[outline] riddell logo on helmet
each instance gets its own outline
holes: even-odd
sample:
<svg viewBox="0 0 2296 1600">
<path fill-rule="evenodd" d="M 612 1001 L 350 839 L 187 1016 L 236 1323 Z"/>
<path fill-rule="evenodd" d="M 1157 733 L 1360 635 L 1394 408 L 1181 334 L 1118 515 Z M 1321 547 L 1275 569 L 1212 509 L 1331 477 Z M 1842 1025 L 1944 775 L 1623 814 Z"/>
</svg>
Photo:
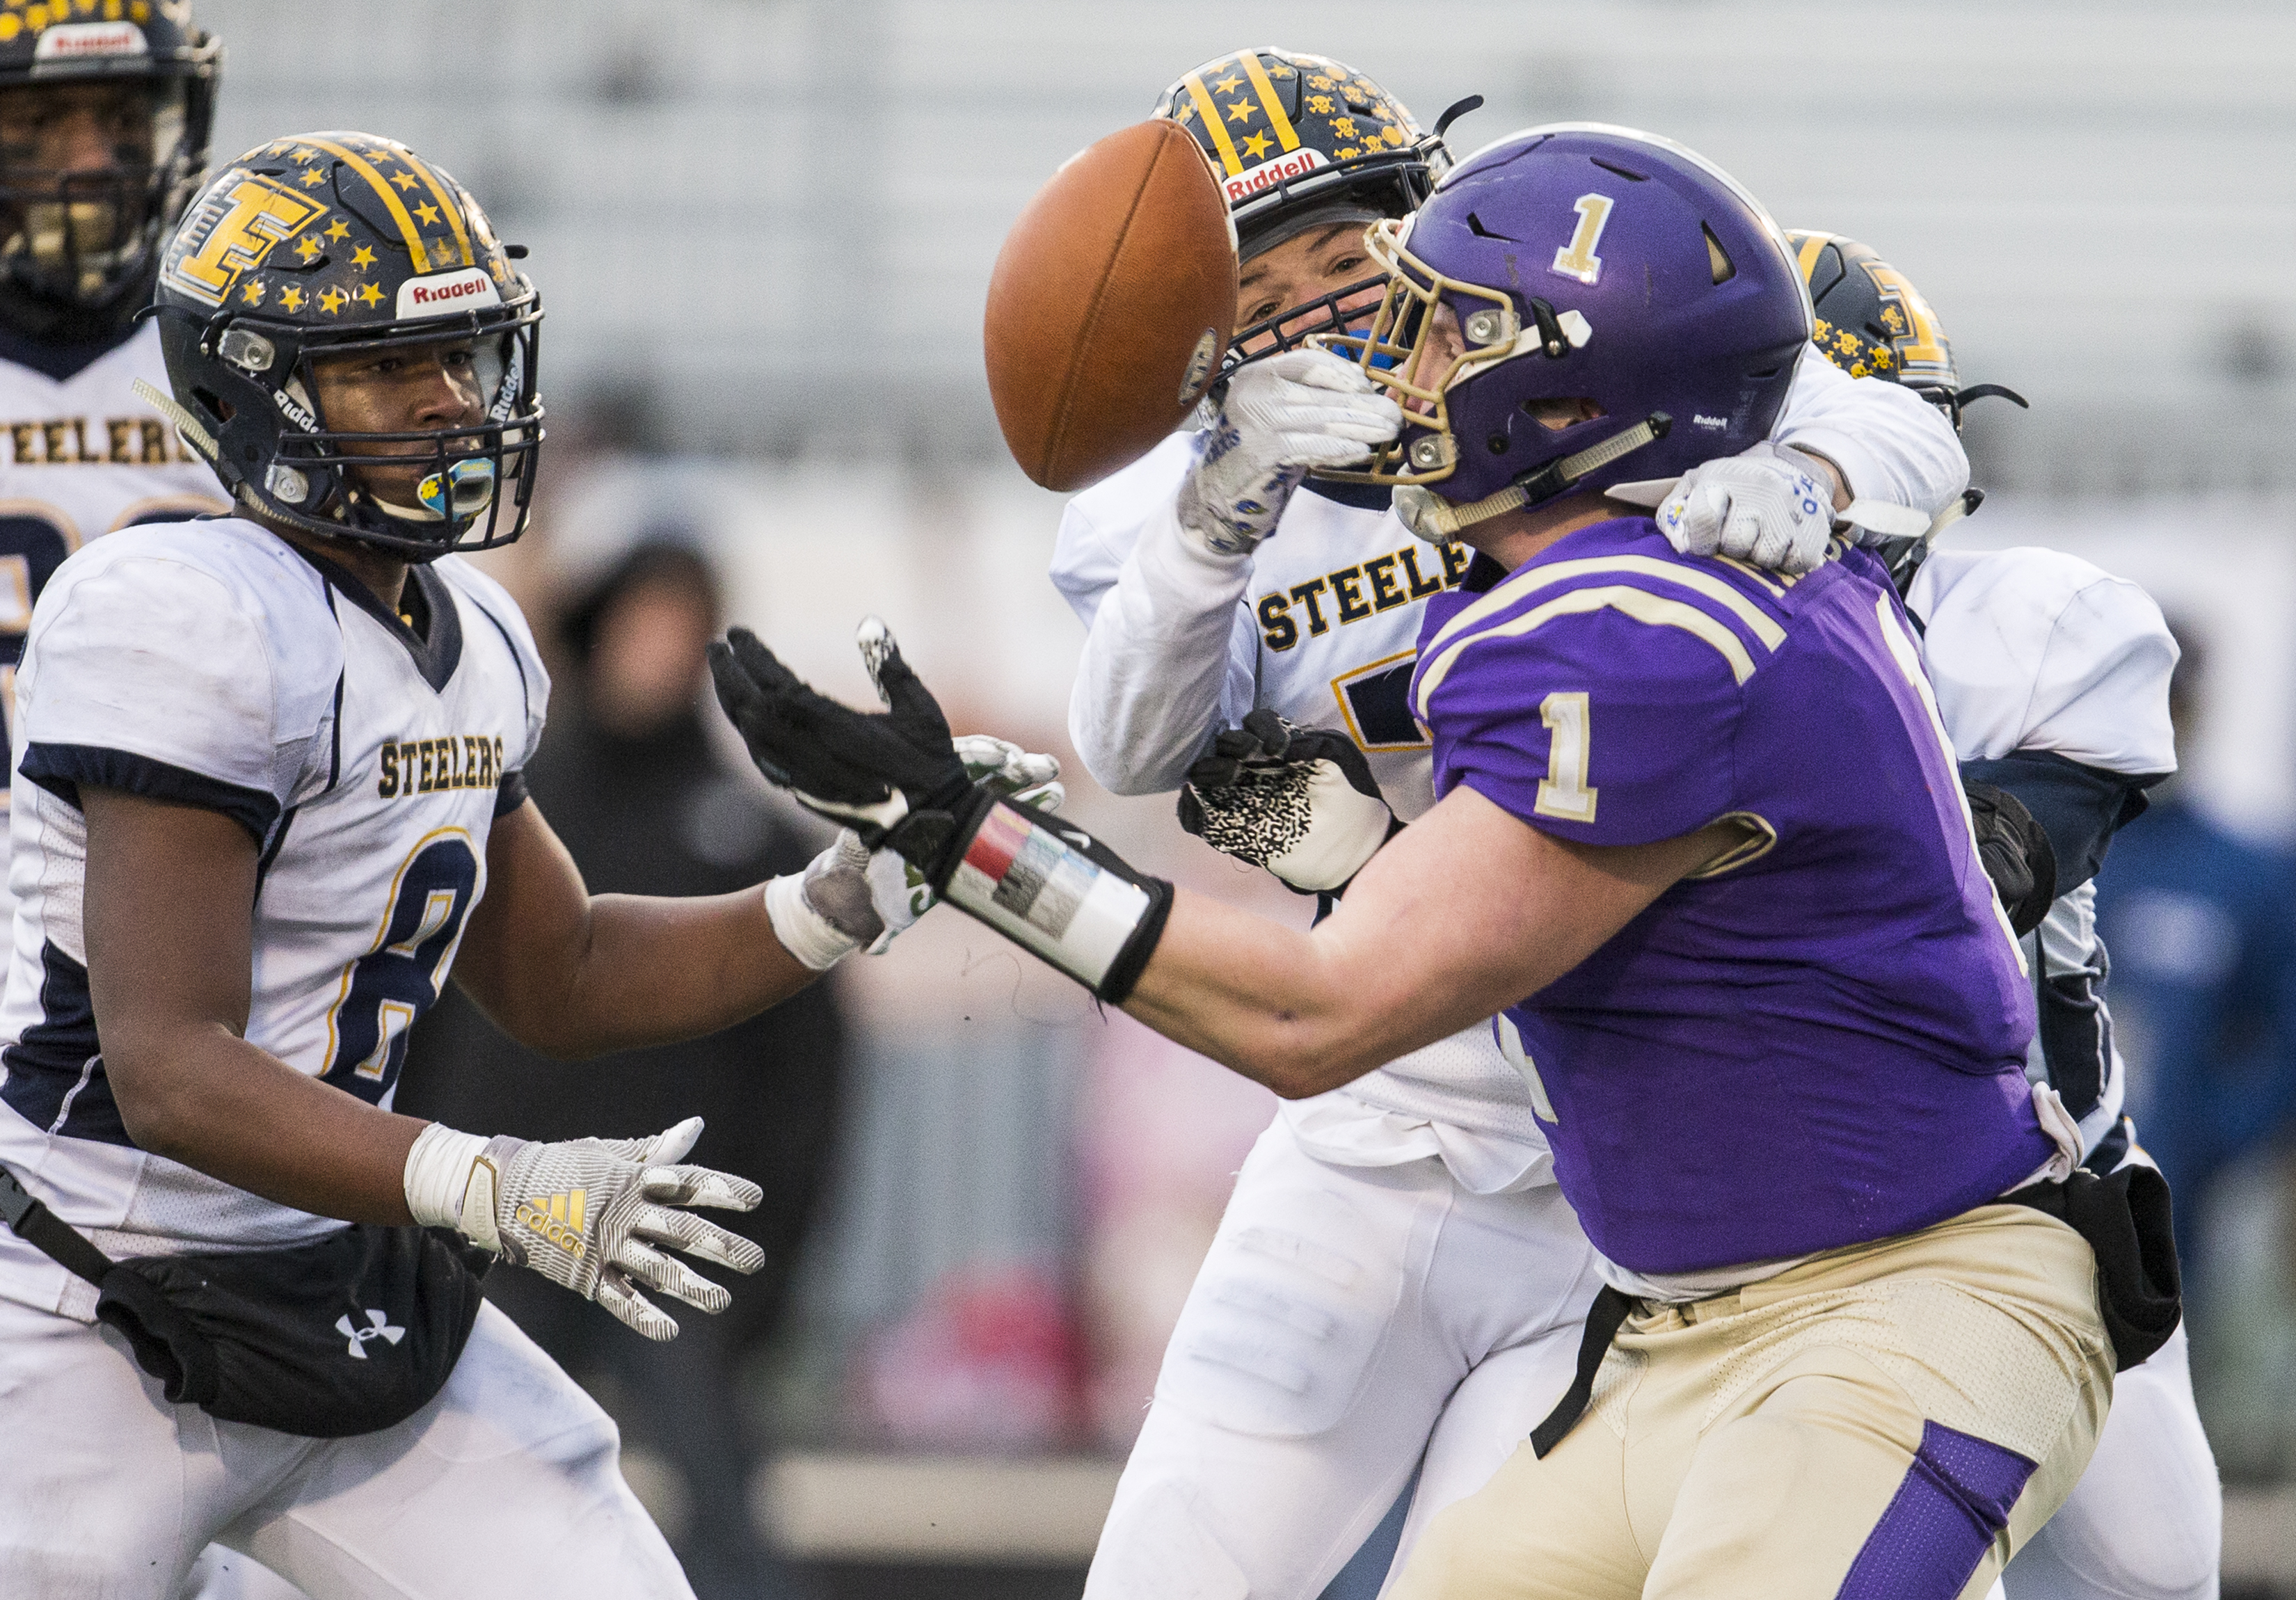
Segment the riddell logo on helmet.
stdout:
<svg viewBox="0 0 2296 1600">
<path fill-rule="evenodd" d="M 450 273 L 430 275 L 407 280 L 398 288 L 395 315 L 402 320 L 450 314 L 502 304 L 495 282 L 484 268 L 471 267 Z"/>
<path fill-rule="evenodd" d="M 1321 152 L 1310 147 L 1303 147 L 1276 160 L 1254 166 L 1224 180 L 1226 197 L 1232 206 L 1280 183 L 1296 180 L 1330 163 Z"/>
<path fill-rule="evenodd" d="M 75 23 L 50 27 L 42 33 L 34 50 L 35 62 L 65 59 L 149 54 L 148 42 L 142 29 L 131 21 Z"/>
</svg>

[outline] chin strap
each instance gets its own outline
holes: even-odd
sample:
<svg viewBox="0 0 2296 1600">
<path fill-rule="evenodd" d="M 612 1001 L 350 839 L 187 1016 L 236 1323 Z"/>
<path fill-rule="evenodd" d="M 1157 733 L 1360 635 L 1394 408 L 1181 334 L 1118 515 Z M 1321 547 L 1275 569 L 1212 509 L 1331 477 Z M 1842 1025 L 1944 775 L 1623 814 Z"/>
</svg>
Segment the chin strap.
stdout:
<svg viewBox="0 0 2296 1600">
<path fill-rule="evenodd" d="M 139 376 L 131 384 L 132 391 L 173 423 L 193 448 L 211 464 L 218 458 L 219 448 L 215 439 L 191 412 L 171 396 Z"/>
<path fill-rule="evenodd" d="M 1393 497 L 1395 512 L 1409 531 L 1421 539 L 1438 545 L 1455 542 L 1465 528 L 1555 497 L 1570 490 L 1578 480 L 1669 434 L 1672 421 L 1667 414 L 1655 411 L 1644 421 L 1584 450 L 1557 460 L 1482 499 L 1456 506 L 1430 488 L 1411 485 L 1398 486 Z"/>
</svg>

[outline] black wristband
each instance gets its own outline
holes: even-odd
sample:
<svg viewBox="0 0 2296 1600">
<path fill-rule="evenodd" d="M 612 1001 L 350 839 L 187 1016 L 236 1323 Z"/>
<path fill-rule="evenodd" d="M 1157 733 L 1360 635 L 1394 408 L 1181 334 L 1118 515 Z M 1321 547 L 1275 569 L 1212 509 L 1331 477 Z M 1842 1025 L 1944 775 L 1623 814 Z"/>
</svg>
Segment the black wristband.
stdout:
<svg viewBox="0 0 2296 1600">
<path fill-rule="evenodd" d="M 956 828 L 932 875 L 936 890 L 948 903 L 996 930 L 1084 984 L 1103 1000 L 1119 1004 L 1130 994 L 1161 935 L 1174 894 L 1168 882 L 1140 873 L 1082 830 L 1046 814 L 996 796 Z"/>
</svg>

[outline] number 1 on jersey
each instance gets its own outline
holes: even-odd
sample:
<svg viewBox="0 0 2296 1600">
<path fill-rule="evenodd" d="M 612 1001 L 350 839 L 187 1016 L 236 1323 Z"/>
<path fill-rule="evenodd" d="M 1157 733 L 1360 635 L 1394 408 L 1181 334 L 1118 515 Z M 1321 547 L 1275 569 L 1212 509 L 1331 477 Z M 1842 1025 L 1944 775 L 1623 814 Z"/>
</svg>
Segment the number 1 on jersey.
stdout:
<svg viewBox="0 0 2296 1600">
<path fill-rule="evenodd" d="M 1590 825 L 1595 818 L 1598 792 L 1587 781 L 1591 754 L 1591 699 L 1587 692 L 1556 692 L 1549 693 L 1540 705 L 1540 718 L 1550 736 L 1549 774 L 1538 784 L 1532 808 L 1537 814 Z"/>
</svg>

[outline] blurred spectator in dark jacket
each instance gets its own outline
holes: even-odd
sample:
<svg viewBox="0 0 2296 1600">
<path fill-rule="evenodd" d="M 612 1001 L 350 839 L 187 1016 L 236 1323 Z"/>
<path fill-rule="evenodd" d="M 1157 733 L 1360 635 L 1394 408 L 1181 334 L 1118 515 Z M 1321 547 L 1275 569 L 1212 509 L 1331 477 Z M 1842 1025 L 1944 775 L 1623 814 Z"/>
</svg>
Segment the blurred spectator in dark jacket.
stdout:
<svg viewBox="0 0 2296 1600">
<path fill-rule="evenodd" d="M 2289 1127 L 2296 1112 L 2296 857 L 2228 832 L 2196 807 L 2187 784 L 2174 778 L 2152 792 L 2151 810 L 2122 832 L 2112 848 L 2112 870 L 2098 878 L 2098 924 L 2112 954 L 2112 1006 L 2131 1070 L 2129 1104 L 2138 1139 L 2171 1180 L 2181 1258 L 2189 1270 L 2202 1265 L 2199 1227 L 2212 1185 L 2226 1167 Z M 2197 725 L 2207 658 L 2205 642 L 2172 620 L 2183 653 L 2170 685 L 2179 751 L 2188 751 Z"/>
<path fill-rule="evenodd" d="M 516 1273 L 490 1275 L 487 1292 L 578 1380 L 610 1376 L 628 1444 L 668 1464 L 684 1481 L 668 1489 L 686 1511 L 665 1520 L 701 1600 L 784 1593 L 753 1534 L 746 1491 L 758 1452 L 746 1432 L 739 1378 L 744 1358 L 780 1320 L 802 1242 L 826 1186 L 847 1051 L 846 1029 L 828 984 L 709 1038 L 576 1063 L 552 1062 L 521 1050 L 452 990 L 415 1030 L 398 1108 L 459 1126 L 537 1139 L 648 1135 L 698 1112 L 708 1125 L 690 1160 L 748 1176 L 764 1186 L 764 1202 L 748 1216 L 711 1215 L 765 1247 L 767 1265 L 753 1277 L 731 1279 L 733 1308 L 716 1318 L 673 1302 L 682 1333 L 667 1346 L 636 1339 L 595 1307 Z M 555 685 L 547 734 L 526 775 L 532 793 L 594 891 L 697 896 L 729 892 L 803 866 L 822 841 L 804 837 L 752 779 L 726 764 L 705 730 L 703 644 L 723 625 L 718 582 L 709 563 L 676 530 L 642 542 L 574 603 L 562 623 L 568 679 Z"/>
</svg>

